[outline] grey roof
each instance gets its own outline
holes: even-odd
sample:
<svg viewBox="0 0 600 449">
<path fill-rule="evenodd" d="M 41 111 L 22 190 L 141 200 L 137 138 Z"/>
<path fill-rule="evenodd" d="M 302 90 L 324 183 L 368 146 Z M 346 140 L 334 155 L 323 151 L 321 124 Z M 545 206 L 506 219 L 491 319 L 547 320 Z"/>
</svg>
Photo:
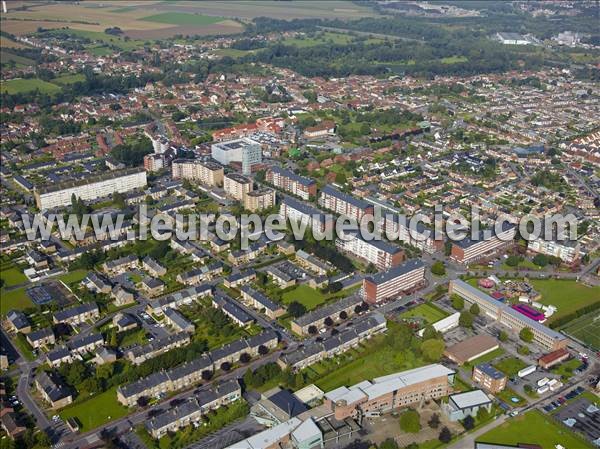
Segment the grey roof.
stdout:
<svg viewBox="0 0 600 449">
<path fill-rule="evenodd" d="M 118 259 L 106 262 L 105 264 L 107 268 L 112 269 L 122 265 L 129 264 L 135 262 L 139 261 L 138 260 L 137 256 L 131 254 L 120 258 Z"/>
<path fill-rule="evenodd" d="M 496 380 L 502 379 L 502 378 L 506 377 L 506 375 L 488 363 L 483 363 L 476 366 L 477 369 Z"/>
<path fill-rule="evenodd" d="M 67 309 L 55 312 L 54 317 L 57 321 L 65 321 L 81 314 L 93 311 L 98 311 L 98 306 L 93 302 L 89 302 L 91 303 L 86 303 Z"/>
<path fill-rule="evenodd" d="M 336 198 L 348 203 L 362 210 L 373 207 L 369 202 L 359 199 L 338 190 L 329 185 L 325 185 L 321 190 L 321 193 L 324 194 L 336 197 Z"/>
<path fill-rule="evenodd" d="M 302 185 L 307 186 L 311 186 L 317 183 L 312 179 L 302 176 L 296 174 L 290 170 L 275 166 L 270 167 L 271 171 L 280 175 L 288 178 Z"/>
<path fill-rule="evenodd" d="M 53 331 L 50 327 L 46 327 L 35 331 L 33 331 L 27 335 L 27 339 L 33 342 L 41 340 L 49 337 L 53 335 Z"/>
<path fill-rule="evenodd" d="M 309 312 L 302 316 L 295 319 L 294 321 L 298 326 L 304 327 L 327 317 L 336 317 L 342 310 L 362 304 L 363 300 L 357 295 L 353 295 L 339 300 L 333 303 L 328 304 Z"/>
<path fill-rule="evenodd" d="M 190 338 L 189 334 L 185 332 L 181 332 L 175 334 L 169 335 L 162 337 L 156 339 L 143 345 L 136 345 L 132 347 L 128 350 L 135 358 L 153 353 L 171 345 L 176 344 L 179 342 L 184 341 Z"/>
<path fill-rule="evenodd" d="M 243 292 L 247 294 L 251 297 L 263 307 L 268 310 L 274 311 L 283 308 L 280 304 L 276 303 L 270 299 L 260 291 L 254 289 L 248 285 L 244 285 L 239 289 Z"/>
<path fill-rule="evenodd" d="M 19 330 L 31 326 L 27 317 L 23 312 L 15 310 L 10 310 L 7 315 L 7 319 L 12 323 L 15 328 Z"/>
<path fill-rule="evenodd" d="M 333 218 L 329 215 L 324 214 L 321 210 L 309 205 L 294 199 L 290 197 L 285 197 L 282 202 L 289 207 L 313 218 L 313 216 L 317 217 L 322 222 L 326 222 L 327 218 L 331 219 Z"/>
<path fill-rule="evenodd" d="M 234 282 L 251 277 L 255 275 L 256 275 L 256 271 L 253 269 L 250 269 L 232 274 L 231 275 L 227 277 L 227 281 L 230 282 Z"/>
<path fill-rule="evenodd" d="M 54 373 L 46 373 L 44 371 L 37 375 L 37 381 L 41 387 L 48 396 L 52 402 L 58 401 L 71 395 L 70 390 L 64 385 L 59 377 Z"/>
<path fill-rule="evenodd" d="M 187 329 L 189 327 L 194 325 L 184 317 L 181 313 L 174 309 L 168 307 L 164 313 L 176 326 L 183 330 Z"/>
<path fill-rule="evenodd" d="M 478 237 L 473 240 L 470 235 L 462 240 L 458 241 L 454 241 L 453 243 L 460 247 L 465 249 L 469 247 L 482 242 L 488 240 L 497 235 L 496 230 L 493 228 L 491 237 L 484 239 L 484 233 L 487 230 L 480 230 Z M 510 229 L 515 228 L 514 224 L 506 222 L 503 222 L 501 232 L 505 232 Z"/>
<path fill-rule="evenodd" d="M 457 409 L 465 409 L 487 404 L 492 402 L 490 398 L 480 389 L 470 391 L 461 393 L 454 394 L 449 396 L 449 403 L 453 405 Z"/>
<path fill-rule="evenodd" d="M 56 348 L 48 353 L 47 353 L 46 357 L 50 363 L 70 357 L 71 353 L 67 348 L 63 346 L 63 347 Z"/>
<path fill-rule="evenodd" d="M 247 323 L 253 321 L 253 318 L 247 313 L 238 305 L 236 304 L 234 300 L 230 298 L 225 294 L 219 291 L 217 291 L 212 301 L 220 307 L 226 314 L 230 315 L 236 319 L 243 323 Z"/>
<path fill-rule="evenodd" d="M 366 278 L 368 280 L 378 285 L 405 274 L 416 269 L 424 267 L 424 263 L 419 259 L 413 259 L 407 261 L 402 264 L 385 271 Z"/>
<path fill-rule="evenodd" d="M 98 333 L 94 333 L 80 337 L 75 338 L 69 342 L 68 347 L 72 350 L 76 350 L 91 344 L 97 344 L 95 345 L 103 344 L 104 340 L 102 334 Z"/>
</svg>

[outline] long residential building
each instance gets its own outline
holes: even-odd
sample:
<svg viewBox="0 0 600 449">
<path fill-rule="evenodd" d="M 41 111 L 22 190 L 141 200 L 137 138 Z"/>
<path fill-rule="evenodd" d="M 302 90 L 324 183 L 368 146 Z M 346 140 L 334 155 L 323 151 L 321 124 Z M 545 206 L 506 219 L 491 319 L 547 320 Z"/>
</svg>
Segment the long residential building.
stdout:
<svg viewBox="0 0 600 449">
<path fill-rule="evenodd" d="M 324 338 L 320 341 L 315 340 L 305 343 L 303 347 L 292 352 L 283 355 L 279 358 L 278 363 L 283 368 L 298 371 L 322 360 L 345 352 L 357 346 L 363 341 L 369 339 L 374 335 L 387 331 L 387 325 L 385 317 L 378 313 L 373 313 L 359 319 L 355 320 L 353 324 L 348 326 L 342 331 L 336 334 Z"/>
<path fill-rule="evenodd" d="M 486 239 L 484 235 L 485 231 L 481 231 L 478 238 L 472 239 L 470 236 L 460 241 L 452 243 L 450 258 L 462 264 L 468 264 L 489 256 L 504 248 L 513 244 L 517 229 L 515 225 L 504 222 L 502 229 L 499 233 L 494 233 Z"/>
<path fill-rule="evenodd" d="M 280 215 L 283 219 L 298 222 L 306 222 L 309 228 L 316 232 L 322 233 L 329 229 L 333 229 L 335 223 L 332 216 L 323 213 L 318 209 L 294 199 L 287 197 L 283 199 L 280 205 Z"/>
<path fill-rule="evenodd" d="M 399 247 L 380 239 L 364 240 L 358 231 L 357 232 L 347 233 L 345 238 L 336 238 L 336 247 L 341 250 L 347 252 L 372 264 L 380 270 L 385 270 L 400 265 L 405 258 L 404 251 Z"/>
<path fill-rule="evenodd" d="M 395 297 L 406 291 L 410 290 L 416 287 L 425 280 L 425 265 L 420 259 L 412 259 L 400 265 L 383 272 L 367 277 L 363 281 L 363 294 L 365 301 L 372 304 L 377 303 L 386 299 Z"/>
<path fill-rule="evenodd" d="M 328 185 L 326 185 L 320 192 L 318 202 L 320 206 L 341 215 L 354 219 L 359 222 L 364 215 L 373 215 L 374 211 L 374 206 L 366 201 L 359 199 L 338 190 Z"/>
<path fill-rule="evenodd" d="M 478 289 L 461 280 L 451 280 L 449 286 L 449 294 L 457 294 L 471 304 L 476 303 L 480 308 L 481 312 L 511 329 L 516 334 L 526 327 L 532 330 L 534 338 L 534 342 L 546 349 L 554 351 L 567 346 L 568 340 L 561 334 L 533 320 L 513 309 L 509 305 L 497 300 Z"/>
<path fill-rule="evenodd" d="M 184 332 L 180 332 L 175 334 L 164 336 L 142 345 L 137 344 L 124 351 L 124 356 L 135 365 L 138 365 L 150 359 L 165 353 L 173 349 L 188 345 L 191 341 L 190 333 Z"/>
<path fill-rule="evenodd" d="M 317 193 L 317 183 L 312 179 L 298 175 L 291 171 L 280 167 L 273 166 L 268 169 L 266 175 L 265 180 L 269 183 L 276 187 L 299 197 L 306 201 L 312 197 L 316 197 Z"/>
<path fill-rule="evenodd" d="M 318 331 L 325 327 L 325 321 L 328 317 L 334 322 L 342 321 L 347 318 L 355 314 L 356 307 L 361 305 L 363 301 L 358 295 L 353 295 L 330 303 L 311 311 L 295 319 L 291 323 L 291 330 L 300 335 L 308 335 L 310 328 L 314 326 L 314 330 Z"/>
<path fill-rule="evenodd" d="M 208 186 L 219 186 L 223 185 L 224 175 L 224 168 L 220 164 L 213 162 L 188 159 L 175 159 L 172 164 L 172 175 L 173 179 L 186 179 L 196 181 Z"/>
<path fill-rule="evenodd" d="M 38 209 L 45 210 L 69 205 L 73 195 L 85 201 L 93 200 L 111 195 L 116 192 L 123 193 L 147 186 L 146 171 L 142 168 L 133 168 L 124 170 L 112 171 L 96 176 L 92 176 L 85 178 L 81 181 L 62 183 L 43 187 L 35 190 L 34 193 Z"/>
<path fill-rule="evenodd" d="M 117 400 L 122 404 L 128 406 L 134 406 L 141 397 L 149 398 L 190 387 L 206 378 L 210 378 L 213 373 L 221 368 L 224 363 L 232 364 L 237 362 L 241 355 L 245 353 L 252 357 L 264 354 L 278 345 L 278 335 L 272 331 L 265 331 L 255 336 L 240 339 L 209 352 L 189 362 L 184 363 L 166 371 L 160 371 L 126 385 L 118 386 L 117 391 Z"/>
<path fill-rule="evenodd" d="M 223 187 L 226 194 L 235 199 L 239 201 L 243 202 L 246 195 L 253 190 L 253 181 L 249 178 L 245 176 L 234 173 L 230 173 L 226 175 L 225 174 Z"/>
<path fill-rule="evenodd" d="M 573 263 L 579 259 L 581 255 L 580 244 L 576 241 L 566 240 L 562 241 L 558 240 L 546 240 L 541 237 L 528 241 L 528 249 L 529 251 L 559 258 L 564 262 L 568 264 Z"/>
<path fill-rule="evenodd" d="M 145 426 L 147 431 L 153 438 L 158 439 L 164 436 L 169 432 L 175 432 L 187 426 L 201 422 L 203 417 L 209 412 L 217 409 L 222 406 L 230 404 L 242 397 L 241 387 L 238 379 L 232 379 L 221 383 L 206 390 L 203 390 L 193 397 L 165 412 L 146 421 Z"/>
<path fill-rule="evenodd" d="M 383 218 L 379 223 L 381 232 L 391 241 L 399 240 L 400 241 L 428 253 L 433 253 L 444 248 L 444 243 L 443 239 L 436 239 L 433 230 L 427 228 L 421 223 L 415 224 L 412 229 L 409 221 L 404 217 L 398 214 L 394 214 L 386 213 Z"/>
</svg>

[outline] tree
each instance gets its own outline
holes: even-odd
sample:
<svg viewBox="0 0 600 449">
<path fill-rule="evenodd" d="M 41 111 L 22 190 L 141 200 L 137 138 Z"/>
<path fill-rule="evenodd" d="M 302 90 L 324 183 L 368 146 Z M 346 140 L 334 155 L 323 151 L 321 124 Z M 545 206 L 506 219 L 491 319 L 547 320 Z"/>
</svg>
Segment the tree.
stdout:
<svg viewBox="0 0 600 449">
<path fill-rule="evenodd" d="M 251 356 L 247 353 L 245 352 L 241 354 L 239 360 L 240 362 L 245 364 L 246 363 L 250 362 L 251 358 Z"/>
<path fill-rule="evenodd" d="M 399 446 L 393 438 L 388 438 L 382 442 L 379 446 L 379 449 L 398 449 Z"/>
<path fill-rule="evenodd" d="M 463 310 L 464 306 L 464 299 L 461 297 L 457 295 L 452 295 L 451 302 L 452 300 L 452 307 L 456 310 L 460 311 Z"/>
<path fill-rule="evenodd" d="M 202 379 L 205 381 L 207 381 L 211 379 L 213 375 L 213 372 L 209 370 L 203 370 L 201 374 Z"/>
<path fill-rule="evenodd" d="M 534 256 L 532 260 L 534 264 L 540 267 L 543 267 L 547 266 L 549 261 L 547 256 L 543 254 L 536 254 L 538 255 Z"/>
<path fill-rule="evenodd" d="M 473 417 L 469 415 L 463 420 L 463 425 L 466 430 L 470 430 L 474 428 L 475 424 L 475 421 Z"/>
<path fill-rule="evenodd" d="M 371 274 L 376 273 L 377 271 L 377 269 L 373 263 L 369 263 L 366 268 L 365 271 L 366 273 Z"/>
<path fill-rule="evenodd" d="M 438 276 L 442 276 L 446 274 L 446 272 L 444 264 L 442 261 L 437 261 L 435 262 L 434 262 L 431 268 L 432 275 L 433 274 Z"/>
<path fill-rule="evenodd" d="M 324 321 L 325 326 L 330 327 L 335 323 L 331 317 L 326 317 Z"/>
<path fill-rule="evenodd" d="M 459 325 L 466 328 L 471 328 L 473 325 L 473 316 L 470 312 L 466 311 L 465 311 L 460 314 L 459 321 Z"/>
<path fill-rule="evenodd" d="M 479 315 L 480 311 L 480 309 L 477 303 L 473 303 L 470 308 L 469 310 L 471 314 L 475 316 Z"/>
<path fill-rule="evenodd" d="M 520 257 L 515 255 L 511 255 L 506 259 L 505 263 L 507 266 L 514 267 L 518 266 L 518 265 L 520 261 Z"/>
<path fill-rule="evenodd" d="M 424 341 L 421 345 L 421 350 L 425 359 L 431 362 L 436 362 L 440 360 L 443 354 L 445 347 L 444 340 L 438 339 L 430 339 Z"/>
<path fill-rule="evenodd" d="M 247 369 L 243 377 L 244 384 L 246 388 L 254 386 L 254 374 L 252 370 L 251 369 Z"/>
<path fill-rule="evenodd" d="M 525 345 L 520 345 L 518 349 L 518 353 L 521 355 L 529 355 L 530 351 L 529 347 Z"/>
<path fill-rule="evenodd" d="M 452 437 L 452 435 L 450 431 L 447 427 L 443 427 L 439 435 L 438 439 L 443 443 L 448 443 L 451 441 Z"/>
<path fill-rule="evenodd" d="M 148 405 L 149 400 L 148 399 L 146 396 L 142 396 L 138 398 L 136 402 L 139 407 L 144 407 L 147 405 Z"/>
<path fill-rule="evenodd" d="M 418 433 L 421 429 L 419 413 L 413 409 L 409 409 L 403 413 L 400 417 L 400 427 L 404 432 L 411 433 Z"/>
<path fill-rule="evenodd" d="M 428 340 L 438 338 L 439 334 L 431 324 L 429 324 L 424 328 L 423 333 L 423 337 L 422 335 L 423 340 Z"/>
<path fill-rule="evenodd" d="M 498 339 L 502 342 L 506 342 L 508 339 L 508 335 L 506 331 L 502 330 L 501 330 L 498 335 Z"/>
<path fill-rule="evenodd" d="M 428 422 L 429 427 L 433 429 L 437 429 L 439 426 L 440 422 L 439 415 L 436 413 L 434 413 Z"/>
<path fill-rule="evenodd" d="M 302 304 L 296 301 L 292 301 L 288 306 L 288 313 L 292 316 L 296 318 L 300 317 L 306 313 L 306 307 Z"/>
<path fill-rule="evenodd" d="M 341 311 L 339 314 L 339 318 L 342 320 L 344 320 L 348 318 L 348 315 L 346 311 Z"/>
<path fill-rule="evenodd" d="M 489 412 L 487 408 L 485 407 L 480 407 L 477 414 L 477 419 L 481 422 L 486 421 L 489 417 Z"/>
<path fill-rule="evenodd" d="M 312 335 L 313 335 L 317 334 L 318 330 L 316 326 L 314 325 L 310 325 L 308 328 L 308 333 Z"/>
<path fill-rule="evenodd" d="M 341 282 L 337 281 L 328 285 L 328 286 L 327 290 L 331 293 L 335 293 L 343 289 L 343 285 Z"/>
<path fill-rule="evenodd" d="M 221 370 L 226 372 L 230 370 L 231 368 L 231 364 L 228 362 L 223 362 L 222 364 L 221 362 L 220 368 Z"/>
<path fill-rule="evenodd" d="M 520 331 L 519 335 L 520 339 L 525 342 L 528 343 L 532 342 L 534 337 L 533 333 L 531 329 L 527 327 L 525 327 Z"/>
<path fill-rule="evenodd" d="M 115 192 L 112 197 L 113 199 L 113 204 L 119 209 L 125 209 L 126 205 L 125 198 L 123 194 L 119 192 Z"/>
<path fill-rule="evenodd" d="M 269 348 L 268 347 L 264 345 L 260 345 L 258 348 L 258 351 L 259 355 L 263 356 L 269 353 Z"/>
</svg>

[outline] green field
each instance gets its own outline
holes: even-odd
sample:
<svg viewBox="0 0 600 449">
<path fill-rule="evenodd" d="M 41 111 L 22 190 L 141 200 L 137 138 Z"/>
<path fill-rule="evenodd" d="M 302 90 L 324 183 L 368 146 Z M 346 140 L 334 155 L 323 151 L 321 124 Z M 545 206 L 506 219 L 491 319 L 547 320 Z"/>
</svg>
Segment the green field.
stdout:
<svg viewBox="0 0 600 449">
<path fill-rule="evenodd" d="M 67 85 L 77 83 L 75 82 L 85 81 L 85 76 L 82 74 L 65 74 L 53 79 L 52 81 L 54 84 L 63 85 Z"/>
<path fill-rule="evenodd" d="M 465 363 L 465 366 L 475 366 L 482 363 L 488 363 L 492 361 L 497 358 L 501 357 L 505 353 L 504 348 L 500 347 L 496 349 L 473 360 L 469 362 Z"/>
<path fill-rule="evenodd" d="M 546 305 L 555 305 L 558 310 L 553 316 L 548 319 L 549 324 L 556 319 L 569 314 L 584 306 L 600 301 L 600 287 L 589 287 L 573 280 L 556 280 L 552 279 L 534 280 L 529 281 L 536 290 L 541 293 L 542 297 L 540 302 Z"/>
<path fill-rule="evenodd" d="M 286 45 L 292 45 L 301 48 L 309 47 L 326 44 L 331 42 L 334 44 L 346 44 L 352 41 L 354 37 L 344 33 L 324 32 L 312 37 L 303 37 L 283 39 L 282 43 Z"/>
<path fill-rule="evenodd" d="M 541 445 L 542 449 L 555 449 L 556 445 L 560 444 L 564 447 L 569 448 L 590 448 L 594 446 L 577 437 L 572 432 L 536 410 L 528 412 L 526 414 L 515 417 L 486 433 L 477 439 L 478 442 L 484 442 L 500 444 L 509 444 L 528 443 Z"/>
<path fill-rule="evenodd" d="M 503 372 L 510 377 L 516 376 L 519 371 L 527 366 L 525 362 L 520 359 L 516 357 L 509 357 L 493 364 L 497 369 Z"/>
<path fill-rule="evenodd" d="M 424 303 L 410 310 L 399 315 L 399 317 L 404 319 L 411 318 L 422 318 L 428 324 L 432 324 L 448 316 L 448 313 L 434 305 L 428 303 Z"/>
<path fill-rule="evenodd" d="M 4 286 L 12 286 L 16 285 L 21 284 L 28 281 L 27 277 L 23 273 L 19 268 L 13 267 L 0 272 L 0 277 L 4 282 Z"/>
<path fill-rule="evenodd" d="M 580 366 L 582 362 L 579 359 L 575 358 L 564 362 L 560 364 L 556 367 L 551 370 L 552 374 L 560 375 L 563 380 L 567 380 L 573 376 L 573 371 Z"/>
<path fill-rule="evenodd" d="M 302 283 L 292 290 L 283 293 L 282 298 L 283 303 L 286 304 L 296 301 L 304 305 L 310 311 L 326 301 L 326 295 Z"/>
<path fill-rule="evenodd" d="M 128 409 L 118 403 L 116 396 L 116 386 L 100 394 L 94 396 L 88 399 L 70 406 L 62 410 L 59 414 L 64 421 L 74 416 L 80 422 L 82 431 L 88 431 L 108 422 L 122 417 L 128 414 Z"/>
<path fill-rule="evenodd" d="M 167 12 L 142 18 L 141 20 L 145 21 L 178 25 L 184 25 L 201 26 L 214 24 L 226 20 L 222 17 L 209 16 L 200 14 L 191 14 L 175 12 Z"/>
<path fill-rule="evenodd" d="M 79 269 L 74 271 L 58 276 L 57 280 L 58 279 L 64 282 L 65 284 L 70 285 L 81 282 L 85 277 L 89 271 L 83 269 Z"/>
<path fill-rule="evenodd" d="M 13 94 L 29 92 L 38 89 L 41 93 L 54 94 L 61 90 L 60 86 L 35 78 L 29 79 L 14 79 L 3 81 L 0 85 L 0 92 L 8 92 L 8 94 Z"/>
<path fill-rule="evenodd" d="M 600 312 L 596 311 L 580 317 L 570 322 L 564 327 L 561 330 L 581 341 L 587 344 L 596 351 L 600 351 Z"/>
<path fill-rule="evenodd" d="M 3 288 L 0 292 L 0 315 L 4 316 L 9 311 L 13 309 L 18 310 L 23 310 L 30 307 L 34 307 L 34 304 L 26 293 L 24 286 L 23 288 L 16 289 L 11 291 L 7 291 Z"/>
<path fill-rule="evenodd" d="M 18 55 L 6 50 L 3 47 L 0 51 L 0 60 L 2 65 L 11 63 L 12 61 L 16 67 L 22 67 L 34 65 L 37 63 L 34 60 Z"/>
<path fill-rule="evenodd" d="M 452 57 L 448 57 L 440 59 L 440 61 L 444 64 L 450 64 L 463 63 L 468 61 L 468 58 L 467 58 L 463 56 L 450 56 Z"/>
</svg>

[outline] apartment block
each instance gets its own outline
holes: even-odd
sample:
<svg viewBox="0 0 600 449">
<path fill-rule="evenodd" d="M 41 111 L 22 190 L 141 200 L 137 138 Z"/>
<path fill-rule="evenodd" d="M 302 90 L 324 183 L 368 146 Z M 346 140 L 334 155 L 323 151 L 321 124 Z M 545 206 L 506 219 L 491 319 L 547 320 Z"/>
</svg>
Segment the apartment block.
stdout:
<svg viewBox="0 0 600 449">
<path fill-rule="evenodd" d="M 250 175 L 254 167 L 262 162 L 262 151 L 260 143 L 248 138 L 239 139 L 211 144 L 211 155 L 215 160 L 224 165 L 241 165 L 241 170 L 244 175 Z"/>
<path fill-rule="evenodd" d="M 280 215 L 283 219 L 298 222 L 307 222 L 308 228 L 313 230 L 313 232 L 323 233 L 328 229 L 333 229 L 335 222 L 332 216 L 324 214 L 318 209 L 294 199 L 288 197 L 283 199 L 280 205 Z"/>
<path fill-rule="evenodd" d="M 427 228 L 421 223 L 417 223 L 412 230 L 410 224 L 404 217 L 397 214 L 385 214 L 382 220 L 379 221 L 380 231 L 391 241 L 397 240 L 419 249 L 424 252 L 431 254 L 444 248 L 444 242 L 442 239 L 436 240 L 433 230 Z"/>
<path fill-rule="evenodd" d="M 226 194 L 231 197 L 239 201 L 243 202 L 246 195 L 253 190 L 253 182 L 250 178 L 235 173 L 232 173 L 225 175 L 223 187 Z"/>
<path fill-rule="evenodd" d="M 116 192 L 123 193 L 147 186 L 146 171 L 140 168 L 112 171 L 96 176 L 90 176 L 81 181 L 58 184 L 37 189 L 34 192 L 37 207 L 41 210 L 45 210 L 70 205 L 72 196 L 73 195 L 85 201 L 93 200 L 109 196 Z"/>
<path fill-rule="evenodd" d="M 172 175 L 173 179 L 187 179 L 193 181 L 197 181 L 207 186 L 222 186 L 224 178 L 224 168 L 219 164 L 214 162 L 189 159 L 175 159 L 172 164 Z"/>
<path fill-rule="evenodd" d="M 299 335 L 308 335 L 310 327 L 314 327 L 317 332 L 325 327 L 325 321 L 329 318 L 334 323 L 342 321 L 354 315 L 356 308 L 362 304 L 363 300 L 357 295 L 353 295 L 315 309 L 295 319 L 291 323 L 291 330 Z"/>
<path fill-rule="evenodd" d="M 386 241 L 374 239 L 372 240 L 366 240 L 362 238 L 359 232 L 347 233 L 344 238 L 336 238 L 336 245 L 337 248 L 376 266 L 380 270 L 386 270 L 400 265 L 405 258 L 404 250 Z"/>
<path fill-rule="evenodd" d="M 380 302 L 386 299 L 395 297 L 420 285 L 425 279 L 425 267 L 422 261 L 417 259 L 413 259 L 386 271 L 367 277 L 363 281 L 363 294 L 365 301 L 372 304 Z"/>
<path fill-rule="evenodd" d="M 457 262 L 464 264 L 470 264 L 485 257 L 489 257 L 497 252 L 510 246 L 514 243 L 514 238 L 516 234 L 516 225 L 504 222 L 501 231 L 486 238 L 483 231 L 480 232 L 479 238 L 473 239 L 469 237 L 457 242 L 453 242 L 450 257 Z"/>
<path fill-rule="evenodd" d="M 495 394 L 501 392 L 506 387 L 507 381 L 507 376 L 503 373 L 495 368 L 490 363 L 484 363 L 477 365 L 473 368 L 472 379 L 475 382 L 485 390 Z"/>
<path fill-rule="evenodd" d="M 316 197 L 317 193 L 317 182 L 309 178 L 297 175 L 290 170 L 274 166 L 267 169 L 265 180 L 277 188 L 283 190 L 299 197 L 306 201 L 307 201 L 312 197 Z"/>
<path fill-rule="evenodd" d="M 251 191 L 246 194 L 244 198 L 244 208 L 252 212 L 255 212 L 273 207 L 275 204 L 275 191 L 271 189 L 267 188 L 262 188 L 257 190 Z"/>
<path fill-rule="evenodd" d="M 320 192 L 318 202 L 319 206 L 332 211 L 337 214 L 346 216 L 360 222 L 360 221 L 364 215 L 373 215 L 375 206 L 363 200 L 355 198 L 334 188 L 327 184 Z"/>
<path fill-rule="evenodd" d="M 581 255 L 580 244 L 576 241 L 566 240 L 562 241 L 556 240 L 546 240 L 540 237 L 529 241 L 528 242 L 528 250 L 532 252 L 560 258 L 565 263 L 570 264 L 578 260 Z"/>
</svg>

